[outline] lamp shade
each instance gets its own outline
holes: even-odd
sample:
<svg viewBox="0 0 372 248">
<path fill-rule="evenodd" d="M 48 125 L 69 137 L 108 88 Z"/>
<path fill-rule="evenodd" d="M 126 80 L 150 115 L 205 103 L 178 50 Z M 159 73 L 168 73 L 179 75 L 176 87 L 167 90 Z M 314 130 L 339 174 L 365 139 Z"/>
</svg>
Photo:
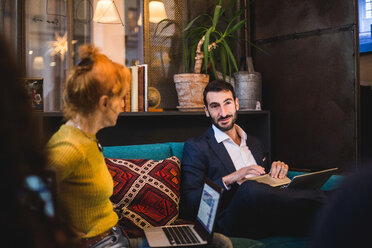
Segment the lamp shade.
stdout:
<svg viewBox="0 0 372 248">
<path fill-rule="evenodd" d="M 167 19 L 167 15 L 165 9 L 164 3 L 162 1 L 158 1 L 154 0 L 155 1 L 150 1 L 149 6 L 149 21 L 153 23 L 159 23 L 161 20 L 166 19 Z"/>
<path fill-rule="evenodd" d="M 93 18 L 93 21 L 98 23 L 117 24 L 123 24 L 118 11 L 115 4 L 113 0 L 99 0 L 97 3 Z"/>
<path fill-rule="evenodd" d="M 42 70 L 44 67 L 44 61 L 43 57 L 39 56 L 38 56 L 34 58 L 33 63 L 32 65 L 33 69 L 38 70 Z"/>
</svg>

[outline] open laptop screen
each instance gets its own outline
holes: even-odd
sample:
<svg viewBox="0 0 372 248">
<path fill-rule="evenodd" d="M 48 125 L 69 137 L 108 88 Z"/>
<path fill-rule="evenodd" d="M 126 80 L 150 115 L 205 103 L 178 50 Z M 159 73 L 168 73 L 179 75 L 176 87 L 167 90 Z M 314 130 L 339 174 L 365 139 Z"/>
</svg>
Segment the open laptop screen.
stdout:
<svg viewBox="0 0 372 248">
<path fill-rule="evenodd" d="M 204 184 L 201 200 L 197 217 L 197 221 L 206 229 L 209 234 L 211 234 L 213 230 L 213 226 L 215 221 L 218 205 L 220 197 L 220 192 L 217 191 L 207 184 Z"/>
</svg>

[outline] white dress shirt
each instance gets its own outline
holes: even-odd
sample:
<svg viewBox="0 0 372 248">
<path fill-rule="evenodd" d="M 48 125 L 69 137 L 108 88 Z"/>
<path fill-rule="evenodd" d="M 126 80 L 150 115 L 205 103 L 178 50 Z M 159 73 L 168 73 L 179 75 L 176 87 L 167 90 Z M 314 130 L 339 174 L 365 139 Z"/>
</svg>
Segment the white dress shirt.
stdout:
<svg viewBox="0 0 372 248">
<path fill-rule="evenodd" d="M 238 134 L 241 138 L 241 142 L 240 145 L 236 144 L 229 136 L 219 129 L 214 125 L 212 125 L 214 132 L 215 137 L 218 143 L 223 143 L 234 165 L 236 170 L 239 170 L 240 168 L 252 165 L 256 165 L 257 164 L 249 148 L 246 144 L 247 135 L 239 126 L 235 124 Z"/>
</svg>

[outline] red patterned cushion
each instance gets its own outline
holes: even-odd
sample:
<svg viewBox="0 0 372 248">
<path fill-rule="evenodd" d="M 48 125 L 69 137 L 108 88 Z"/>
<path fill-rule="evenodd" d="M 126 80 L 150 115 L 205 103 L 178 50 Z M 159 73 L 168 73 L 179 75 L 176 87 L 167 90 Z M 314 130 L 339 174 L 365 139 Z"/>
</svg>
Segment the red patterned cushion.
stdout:
<svg viewBox="0 0 372 248">
<path fill-rule="evenodd" d="M 155 161 L 147 159 L 114 159 L 106 158 L 106 163 L 114 181 L 114 191 L 111 200 L 113 202 L 115 210 L 119 213 L 120 220 L 120 224 L 126 228 L 129 236 L 142 236 L 142 229 L 147 227 L 171 224 L 177 219 L 179 211 L 180 187 L 180 160 L 175 156 L 159 161 Z"/>
</svg>

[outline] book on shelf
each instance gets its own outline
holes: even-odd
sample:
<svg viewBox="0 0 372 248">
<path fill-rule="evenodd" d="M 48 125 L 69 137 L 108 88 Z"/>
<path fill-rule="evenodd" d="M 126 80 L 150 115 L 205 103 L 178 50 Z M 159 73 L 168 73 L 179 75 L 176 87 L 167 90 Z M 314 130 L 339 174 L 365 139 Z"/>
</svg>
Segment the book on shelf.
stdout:
<svg viewBox="0 0 372 248">
<path fill-rule="evenodd" d="M 144 67 L 140 66 L 138 66 L 138 111 L 140 112 L 144 112 Z"/>
<path fill-rule="evenodd" d="M 128 89 L 127 87 L 127 92 L 125 96 L 125 103 L 124 112 L 131 112 L 131 85 L 132 83 L 131 82 L 127 85 Z"/>
<path fill-rule="evenodd" d="M 138 66 L 135 65 L 130 67 L 132 76 L 131 85 L 131 112 L 138 112 Z"/>
<path fill-rule="evenodd" d="M 143 76 L 143 82 L 144 88 L 143 95 L 144 93 L 143 99 L 144 111 L 147 112 L 148 110 L 148 65 L 146 64 L 142 64 L 138 66 L 144 67 L 143 68 L 144 73 Z"/>
<path fill-rule="evenodd" d="M 147 64 L 142 64 L 140 65 L 135 65 L 130 67 L 132 75 L 132 79 L 130 89 L 130 111 L 133 112 L 147 112 L 148 110 L 148 102 L 147 104 L 148 98 L 148 68 Z"/>
</svg>

